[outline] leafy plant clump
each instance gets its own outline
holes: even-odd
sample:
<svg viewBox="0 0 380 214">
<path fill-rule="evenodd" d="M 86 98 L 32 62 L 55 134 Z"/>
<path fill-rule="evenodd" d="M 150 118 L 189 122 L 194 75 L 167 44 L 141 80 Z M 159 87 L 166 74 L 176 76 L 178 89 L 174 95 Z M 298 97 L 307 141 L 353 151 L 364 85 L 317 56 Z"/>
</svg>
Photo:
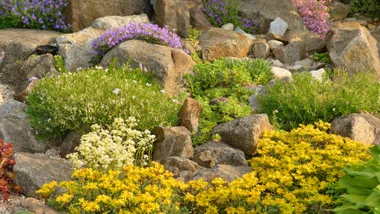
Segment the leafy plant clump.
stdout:
<svg viewBox="0 0 380 214">
<path fill-rule="evenodd" d="M 161 28 L 155 24 L 138 24 L 132 23 L 127 26 L 110 30 L 108 30 L 103 34 L 92 42 L 92 46 L 91 55 L 92 55 L 91 62 L 92 64 L 96 64 L 101 61 L 101 60 L 109 50 L 121 43 L 128 40 L 135 39 L 139 39 L 144 40 L 150 43 L 164 45 L 169 47 L 182 49 L 182 45 L 180 41 L 180 37 L 176 34 L 169 31 L 167 27 Z"/>
<path fill-rule="evenodd" d="M 4 141 L 0 139 L 0 194 L 2 194 L 4 200 L 8 200 L 9 198 L 10 193 L 13 191 L 17 193 L 21 193 L 21 186 L 17 185 L 14 184 L 15 175 L 13 171 L 13 167 L 15 163 L 14 159 L 12 158 L 13 152 L 13 147 L 11 143 L 4 143 Z"/>
<path fill-rule="evenodd" d="M 58 210 L 74 213 L 167 213 L 207 213 L 214 214 L 223 213 L 321 213 L 322 208 L 334 205 L 333 199 L 339 187 L 333 188 L 337 181 L 344 173 L 340 170 L 345 166 L 358 164 L 364 160 L 368 160 L 369 156 L 364 145 L 339 136 L 327 134 L 325 131 L 330 124 L 318 123 L 316 128 L 311 125 L 303 126 L 291 132 L 277 131 L 269 133 L 259 142 L 259 156 L 252 159 L 251 164 L 255 170 L 229 183 L 220 178 L 215 179 L 209 183 L 201 180 L 195 180 L 187 183 L 174 179 L 171 173 L 165 171 L 163 166 L 155 163 L 151 167 L 143 168 L 129 165 L 122 170 L 111 170 L 107 172 L 101 172 L 91 169 L 80 169 L 73 173 L 71 181 L 53 182 L 44 185 L 38 192 L 43 197 L 48 199 L 48 204 Z M 63 191 L 57 191 L 59 186 Z"/>
<path fill-rule="evenodd" d="M 367 162 L 359 167 L 353 168 L 349 168 L 343 169 L 346 175 L 339 180 L 342 186 L 347 189 L 347 194 L 343 195 L 345 202 L 342 206 L 333 210 L 338 214 L 351 213 L 379 213 L 380 201 L 379 202 L 380 192 L 380 180 L 379 176 L 380 168 L 380 145 L 376 145 L 369 149 L 372 159 Z"/>
<path fill-rule="evenodd" d="M 74 166 L 78 169 L 82 167 L 91 168 L 101 171 L 116 170 L 120 169 L 124 166 L 131 165 L 145 166 L 149 164 L 151 157 L 155 136 L 150 134 L 150 131 L 146 130 L 142 132 L 134 129 L 137 125 L 137 119 L 130 117 L 124 121 L 122 118 L 115 118 L 114 122 L 111 125 L 104 128 L 98 125 L 91 125 L 92 131 L 87 134 L 82 136 L 80 145 L 74 149 L 78 152 L 76 152 L 68 155 Z"/>
<path fill-rule="evenodd" d="M 314 53 L 313 58 L 313 60 L 318 61 L 319 61 L 326 64 L 330 64 L 331 62 L 328 52 L 324 52 L 326 53 Z"/>
<path fill-rule="evenodd" d="M 318 34 L 320 37 L 324 38 L 329 28 L 329 10 L 328 6 L 329 0 L 292 0 L 294 5 L 298 10 L 299 11 L 302 18 L 307 29 Z"/>
<path fill-rule="evenodd" d="M 248 60 L 219 59 L 212 63 L 208 62 L 201 64 L 197 64 L 194 69 L 194 74 L 186 76 L 188 84 L 188 91 L 191 92 L 192 96 L 202 104 L 203 110 L 200 121 L 200 133 L 193 137 L 193 144 L 199 144 L 203 143 L 211 138 L 210 133 L 213 127 L 220 123 L 230 121 L 237 118 L 249 115 L 252 111 L 248 103 L 249 96 L 255 92 L 248 88 L 256 84 L 260 84 L 265 85 L 272 77 L 271 68 L 269 63 L 262 59 Z"/>
<path fill-rule="evenodd" d="M 64 8 L 68 5 L 68 0 L 3 0 L 0 3 L 0 29 L 15 27 L 41 29 L 48 30 L 54 30 L 66 32 L 70 31 L 71 25 L 66 23 L 63 13 Z"/>
<path fill-rule="evenodd" d="M 373 18 L 380 18 L 380 0 L 352 0 L 350 3 L 350 11 L 352 14 L 356 13 L 360 13 Z"/>
<path fill-rule="evenodd" d="M 248 33 L 255 33 L 257 26 L 252 20 L 241 18 L 238 13 L 238 8 L 241 0 L 203 0 L 204 6 L 204 11 L 208 20 L 210 21 L 212 25 L 216 27 L 220 27 L 225 24 L 232 23 L 235 27 L 239 27 Z"/>
<path fill-rule="evenodd" d="M 177 115 L 180 105 L 177 100 L 173 100 L 161 90 L 159 85 L 154 82 L 149 74 L 144 72 L 140 69 L 133 69 L 127 64 L 119 68 L 110 67 L 106 69 L 98 67 L 73 73 L 64 73 L 59 76 L 50 77 L 42 79 L 29 95 L 27 99 L 28 105 L 27 113 L 29 114 L 32 125 L 36 130 L 40 137 L 48 137 L 52 136 L 61 137 L 70 130 L 75 130 L 80 132 L 94 124 L 104 125 L 105 124 L 111 124 L 115 118 L 127 118 L 131 116 L 135 117 L 139 122 L 137 129 L 142 130 L 146 129 L 151 130 L 156 126 L 162 124 L 170 125 L 177 122 Z"/>
<path fill-rule="evenodd" d="M 376 82 L 373 74 L 366 73 L 362 72 L 350 78 L 347 73 L 342 71 L 335 71 L 332 81 L 326 78 L 322 82 L 313 79 L 311 75 L 302 73 L 294 76 L 294 81 L 286 83 L 278 83 L 271 87 L 267 87 L 267 95 L 258 97 L 263 112 L 267 114 L 273 123 L 279 124 L 279 128 L 287 130 L 297 127 L 300 124 L 309 124 L 321 120 L 331 122 L 334 118 L 345 115 L 362 111 L 378 114 L 380 113 L 380 84 Z"/>
</svg>

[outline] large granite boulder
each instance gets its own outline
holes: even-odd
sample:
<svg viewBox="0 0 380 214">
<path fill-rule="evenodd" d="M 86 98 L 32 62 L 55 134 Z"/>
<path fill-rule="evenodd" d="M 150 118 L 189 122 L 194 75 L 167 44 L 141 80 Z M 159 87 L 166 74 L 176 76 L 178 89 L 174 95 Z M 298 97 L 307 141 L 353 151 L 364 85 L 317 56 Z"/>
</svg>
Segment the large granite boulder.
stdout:
<svg viewBox="0 0 380 214">
<path fill-rule="evenodd" d="M 305 44 L 305 49 L 303 50 L 307 53 L 312 54 L 319 51 L 324 51 L 326 48 L 325 40 L 323 39 L 317 34 L 313 32 L 306 30 L 289 30 L 291 31 L 287 31 L 284 35 L 283 38 L 288 41 L 292 41 L 294 38 L 298 38 L 302 41 L 301 42 Z"/>
<path fill-rule="evenodd" d="M 28 116 L 25 112 L 26 108 L 26 104 L 13 100 L 11 100 L 6 103 L 0 106 L 0 139 L 13 144 L 14 152 L 44 152 L 48 150 L 48 145 L 43 142 L 35 140 L 34 132 L 31 126 Z"/>
<path fill-rule="evenodd" d="M 183 177 L 182 180 L 186 181 L 203 179 L 203 181 L 210 182 L 216 178 L 221 178 L 227 182 L 231 182 L 236 179 L 241 177 L 245 174 L 252 172 L 252 168 L 248 166 L 237 166 L 225 165 L 221 164 L 211 168 L 202 168 L 192 173 L 186 173 L 188 174 L 183 173 Z"/>
<path fill-rule="evenodd" d="M 154 7 L 155 15 L 155 19 L 156 23 L 162 27 L 168 26 L 170 31 L 172 31 L 184 38 L 188 36 L 190 29 L 190 17 L 189 10 L 186 4 L 183 0 L 156 0 Z"/>
<path fill-rule="evenodd" d="M 14 154 L 14 158 L 16 163 L 13 168 L 16 176 L 15 179 L 16 184 L 22 186 L 23 190 L 23 194 L 30 197 L 37 197 L 36 191 L 40 189 L 44 184 L 54 181 L 59 182 L 65 180 L 70 180 L 72 169 L 71 171 L 72 166 L 66 161 L 62 159 L 54 159 L 46 157 L 33 154 L 19 152 Z"/>
<path fill-rule="evenodd" d="M 331 133 L 343 136 L 344 137 L 348 137 L 356 141 L 371 145 L 380 144 L 380 117 L 375 116 L 367 113 L 356 113 L 345 116 L 339 117 L 333 120 L 330 130 Z"/>
<path fill-rule="evenodd" d="M 0 31 L 0 52 L 5 51 L 5 56 L 3 60 L 0 64 L 0 73 L 2 73 L 5 67 L 14 65 L 21 62 L 25 60 L 35 52 L 37 46 L 51 44 L 55 43 L 56 39 L 62 33 L 51 31 L 47 31 L 24 29 L 4 29 Z"/>
<path fill-rule="evenodd" d="M 119 28 L 123 26 L 126 26 L 132 23 L 138 23 L 145 24 L 150 23 L 148 16 L 145 14 L 139 14 L 141 15 L 123 16 L 109 16 L 98 18 L 94 21 L 91 27 L 95 28 L 106 29 Z"/>
<path fill-rule="evenodd" d="M 212 134 L 219 134 L 224 142 L 235 148 L 242 150 L 247 156 L 251 156 L 256 153 L 257 145 L 259 138 L 263 135 L 264 131 L 273 129 L 266 114 L 256 114 L 254 115 L 248 116 L 230 121 L 231 122 L 224 123 L 217 126 L 212 130 Z"/>
<path fill-rule="evenodd" d="M 199 45 L 201 46 L 202 56 L 204 60 L 214 60 L 223 57 L 236 57 L 240 58 L 245 57 L 249 54 L 250 47 L 253 41 L 246 36 L 242 34 L 220 28 L 211 28 L 200 36 L 198 39 L 199 41 Z"/>
<path fill-rule="evenodd" d="M 257 33 L 261 33 L 263 34 L 267 33 L 270 27 L 270 23 L 278 17 L 279 17 L 288 23 L 288 30 L 299 29 L 305 29 L 301 16 L 298 13 L 291 0 L 242 0 L 239 7 L 239 12 L 243 18 L 247 18 L 253 21 L 259 25 Z"/>
<path fill-rule="evenodd" d="M 197 163 L 185 157 L 172 156 L 163 160 L 163 164 L 167 170 L 171 172 L 176 177 L 180 176 L 181 171 L 194 172 L 200 168 L 202 167 L 197 164 Z"/>
<path fill-rule="evenodd" d="M 200 117 L 203 109 L 202 110 L 202 105 L 196 100 L 192 98 L 186 98 L 179 112 L 179 117 L 180 119 L 179 126 L 183 126 L 187 128 L 191 133 L 197 133 L 199 124 Z"/>
<path fill-rule="evenodd" d="M 296 37 L 291 40 L 290 40 L 288 45 L 273 50 L 273 53 L 276 59 L 280 60 L 283 63 L 292 64 L 298 61 L 305 59 L 307 55 L 306 54 L 306 45 L 302 40 L 301 38 L 297 37 Z"/>
<path fill-rule="evenodd" d="M 194 150 L 194 155 L 192 159 L 195 162 L 204 167 L 211 168 L 215 166 L 221 164 L 235 166 L 248 166 L 244 153 L 240 150 L 232 147 L 222 142 L 217 142 L 211 141 L 196 147 Z"/>
<path fill-rule="evenodd" d="M 199 28 L 212 27 L 211 23 L 208 21 L 203 10 L 204 8 L 202 0 L 184 0 L 184 1 L 189 9 L 190 17 L 190 22 L 191 26 Z"/>
<path fill-rule="evenodd" d="M 361 71 L 368 72 L 375 72 L 380 81 L 380 60 L 376 40 L 371 35 L 367 29 L 356 22 L 350 22 L 348 23 L 334 23 L 330 29 L 326 36 L 326 44 L 329 51 L 330 59 L 335 67 L 343 68 L 351 74 L 355 74 Z"/>
<path fill-rule="evenodd" d="M 138 15 L 142 13 L 148 14 L 148 16 L 152 16 L 153 9 L 150 4 L 150 0 L 111 0 L 107 1 L 89 0 L 84 1 L 82 0 L 71 0 L 68 9 L 65 11 L 69 21 L 71 21 L 75 32 L 79 30 L 85 29 L 91 25 L 95 19 L 102 17 L 109 16 L 123 16 Z"/>
<path fill-rule="evenodd" d="M 130 62 L 131 67 L 137 68 L 141 65 L 146 68 L 148 72 L 152 72 L 154 76 L 163 87 L 166 92 L 171 95 L 178 94 L 183 84 L 183 76 L 188 73 L 192 72 L 193 65 L 195 64 L 190 56 L 186 54 L 183 50 L 177 49 L 155 44 L 151 44 L 140 40 L 130 40 L 125 42 L 124 42 L 114 48 L 105 55 L 100 64 L 104 67 L 108 66 L 116 57 L 117 61 L 116 66 L 120 66 L 125 63 Z"/>
<path fill-rule="evenodd" d="M 189 131 L 184 127 L 178 126 L 180 127 L 157 127 L 155 131 L 156 139 L 155 145 L 155 149 L 153 155 L 153 160 L 163 163 L 166 158 L 173 156 L 188 158 L 190 158 L 193 156 L 194 152 L 192 145 L 191 136 Z"/>
</svg>

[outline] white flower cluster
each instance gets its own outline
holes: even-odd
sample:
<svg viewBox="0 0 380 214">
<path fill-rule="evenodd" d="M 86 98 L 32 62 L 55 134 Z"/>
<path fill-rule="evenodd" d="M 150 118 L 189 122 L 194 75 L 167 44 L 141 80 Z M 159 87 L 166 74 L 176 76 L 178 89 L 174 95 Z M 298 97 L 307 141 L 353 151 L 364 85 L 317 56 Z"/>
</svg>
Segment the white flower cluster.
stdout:
<svg viewBox="0 0 380 214">
<path fill-rule="evenodd" d="M 138 165 L 142 166 L 147 165 L 150 160 L 155 136 L 150 134 L 150 133 L 147 129 L 143 132 L 133 129 L 137 126 L 137 120 L 133 117 L 129 117 L 126 121 L 120 118 L 116 118 L 112 124 L 112 125 L 105 129 L 98 125 L 91 125 L 92 132 L 82 136 L 80 145 L 76 148 L 76 152 L 67 156 L 73 164 L 75 168 L 86 167 L 104 171 L 111 169 L 119 169 L 126 165 Z"/>
</svg>

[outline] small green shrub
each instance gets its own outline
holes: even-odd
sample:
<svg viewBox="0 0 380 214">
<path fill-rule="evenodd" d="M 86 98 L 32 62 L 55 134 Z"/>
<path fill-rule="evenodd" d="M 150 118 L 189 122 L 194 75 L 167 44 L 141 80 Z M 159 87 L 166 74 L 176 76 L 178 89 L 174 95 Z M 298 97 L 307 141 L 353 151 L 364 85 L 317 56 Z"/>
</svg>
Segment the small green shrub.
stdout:
<svg viewBox="0 0 380 214">
<path fill-rule="evenodd" d="M 375 114 L 380 114 L 380 84 L 376 82 L 373 74 L 361 73 L 350 78 L 347 73 L 340 71 L 334 71 L 333 80 L 325 79 L 321 82 L 317 81 L 307 74 L 302 74 L 294 75 L 294 81 L 286 83 L 279 82 L 272 87 L 267 87 L 267 95 L 258 97 L 262 107 L 262 111 L 268 115 L 272 121 L 278 123 L 282 129 L 289 130 L 298 126 L 298 124 L 309 124 L 321 120 L 330 122 L 336 117 L 362 111 L 366 111 Z M 275 116 L 277 121 L 273 121 Z"/>
<path fill-rule="evenodd" d="M 313 60 L 322 62 L 328 64 L 330 64 L 331 63 L 330 58 L 328 52 L 324 53 L 314 53 L 313 58 Z"/>
<path fill-rule="evenodd" d="M 351 213 L 355 214 L 366 213 L 380 213 L 380 179 L 379 175 L 380 171 L 380 145 L 376 145 L 369 149 L 373 159 L 367 162 L 360 167 L 352 168 L 347 168 L 343 170 L 346 175 L 340 179 L 340 183 L 347 189 L 348 194 L 344 194 L 343 197 L 345 200 L 345 204 L 342 206 L 334 209 L 335 212 L 341 214 Z"/>
<path fill-rule="evenodd" d="M 91 126 L 92 132 L 82 136 L 80 145 L 74 149 L 78 151 L 67 156 L 73 164 L 76 169 L 83 167 L 90 168 L 105 172 L 109 170 L 118 170 L 127 165 L 145 166 L 149 164 L 151 160 L 152 153 L 155 136 L 150 134 L 149 130 L 142 131 L 136 130 L 137 122 L 135 118 L 131 117 L 125 120 L 121 118 L 115 118 L 114 122 L 110 125 L 103 127 L 96 124 Z"/>
<path fill-rule="evenodd" d="M 175 124 L 177 121 L 177 113 L 180 106 L 179 102 L 175 102 L 168 96 L 160 91 L 160 86 L 153 82 L 150 75 L 138 69 L 132 70 L 129 65 L 125 65 L 120 68 L 112 68 L 104 69 L 97 67 L 93 69 L 83 70 L 76 73 L 64 73 L 59 76 L 46 78 L 40 81 L 38 84 L 28 96 L 28 106 L 27 113 L 29 114 L 32 125 L 36 130 L 40 137 L 63 136 L 67 131 L 72 130 L 81 131 L 93 124 L 103 125 L 112 123 L 115 118 L 127 118 L 132 116 L 139 120 L 138 129 L 143 130 L 147 129 L 151 130 L 156 126 L 162 123 L 167 124 Z"/>
<path fill-rule="evenodd" d="M 186 77 L 188 84 L 188 89 L 194 97 L 197 100 L 202 104 L 203 110 L 200 121 L 200 133 L 193 137 L 193 143 L 198 144 L 203 143 L 211 138 L 210 133 L 213 127 L 220 123 L 230 121 L 237 118 L 249 115 L 251 113 L 251 109 L 248 104 L 248 98 L 253 92 L 249 90 L 249 86 L 256 84 L 266 84 L 272 77 L 270 64 L 261 59 L 251 60 L 218 59 L 212 63 L 208 62 L 201 64 L 197 64 L 194 69 L 194 74 Z"/>
<path fill-rule="evenodd" d="M 360 13 L 368 16 L 374 18 L 380 18 L 380 0 L 352 0 L 350 3 L 350 12 L 353 13 Z"/>
</svg>

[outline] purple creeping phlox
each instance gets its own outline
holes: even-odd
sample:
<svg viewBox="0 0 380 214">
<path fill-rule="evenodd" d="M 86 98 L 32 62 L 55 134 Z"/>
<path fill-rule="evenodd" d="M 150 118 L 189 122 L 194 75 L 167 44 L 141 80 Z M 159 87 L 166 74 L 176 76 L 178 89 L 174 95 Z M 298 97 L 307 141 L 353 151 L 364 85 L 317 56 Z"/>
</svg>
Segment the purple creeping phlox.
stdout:
<svg viewBox="0 0 380 214">
<path fill-rule="evenodd" d="M 232 23 L 235 27 L 239 27 L 248 33 L 254 33 L 258 25 L 253 22 L 253 21 L 248 19 L 242 18 L 238 15 L 238 0 L 204 0 L 204 8 L 203 10 L 207 18 L 211 23 L 214 27 L 220 27 L 225 24 Z"/>
<path fill-rule="evenodd" d="M 130 25 L 112 29 L 107 31 L 98 38 L 92 42 L 91 56 L 91 63 L 96 64 L 101 61 L 101 60 L 109 50 L 121 43 L 128 40 L 135 39 L 139 39 L 144 40 L 150 43 L 163 45 L 174 48 L 182 49 L 182 45 L 180 41 L 180 37 L 176 34 L 169 31 L 167 27 L 161 28 L 157 25 L 153 24 L 141 24 L 131 23 Z"/>
<path fill-rule="evenodd" d="M 61 31 L 69 31 L 71 26 L 71 25 L 66 23 L 63 13 L 64 8 L 68 5 L 68 0 L 0 0 L 0 21 L 7 22 L 9 26 L 4 27 L 23 27 L 39 29 L 51 29 Z"/>
<path fill-rule="evenodd" d="M 327 5 L 328 1 L 326 0 L 293 0 L 293 2 L 295 6 L 298 10 L 302 18 L 307 29 L 318 34 L 321 38 L 324 38 L 329 28 L 329 21 L 328 21 L 330 16 L 328 12 L 329 10 L 328 6 Z"/>
</svg>

